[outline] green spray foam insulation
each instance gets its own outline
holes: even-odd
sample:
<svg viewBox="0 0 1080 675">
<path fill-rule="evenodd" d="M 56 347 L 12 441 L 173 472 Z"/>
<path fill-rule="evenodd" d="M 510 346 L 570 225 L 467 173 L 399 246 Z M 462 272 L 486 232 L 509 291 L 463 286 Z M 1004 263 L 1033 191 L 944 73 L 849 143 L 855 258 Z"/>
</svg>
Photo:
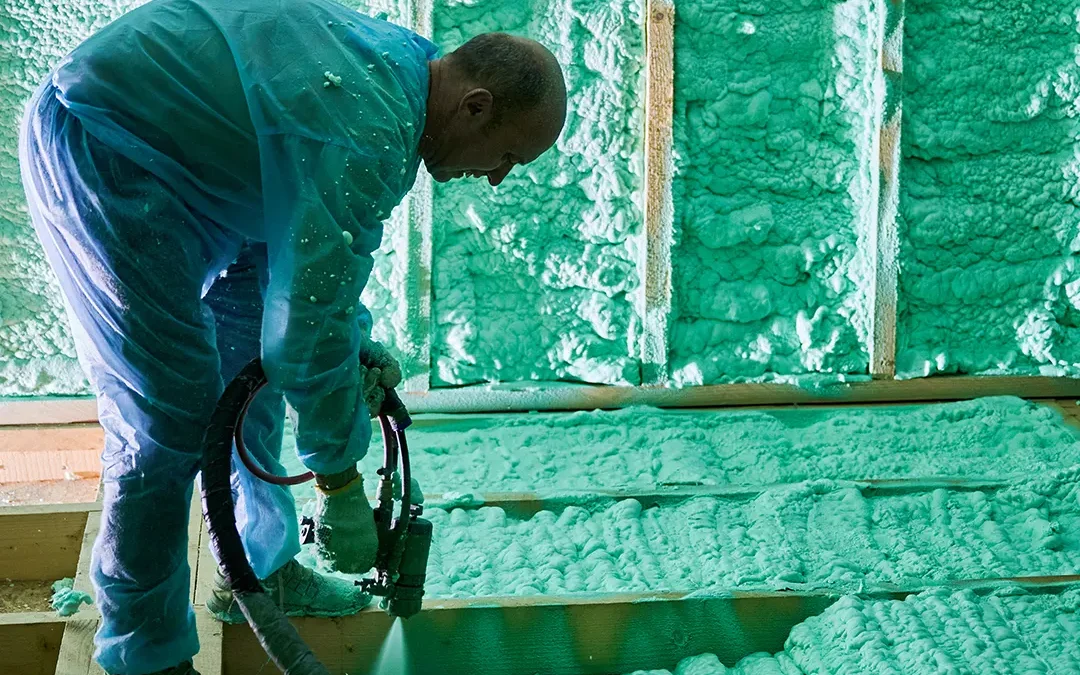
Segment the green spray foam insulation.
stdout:
<svg viewBox="0 0 1080 675">
<path fill-rule="evenodd" d="M 794 627 L 779 654 L 756 653 L 727 668 L 711 653 L 683 660 L 674 670 L 637 671 L 631 675 L 833 675 L 839 673 L 891 673 L 909 675 L 939 675 L 944 674 L 1077 675 L 1080 671 L 1080 589 L 1069 590 L 1058 595 L 1029 595 L 1016 587 L 1006 587 L 985 598 L 968 591 L 933 590 L 901 601 L 845 597 L 820 614 Z"/>
<path fill-rule="evenodd" d="M 641 286 L 637 265 L 643 234 L 641 207 L 643 66 L 642 0 L 448 0 L 435 10 L 435 42 L 449 51 L 478 33 L 495 30 L 527 35 L 548 46 L 563 66 L 568 89 L 567 124 L 554 149 L 527 166 L 516 168 L 499 187 L 464 181 L 435 185 L 432 321 L 432 376 L 434 385 L 465 384 L 491 380 L 572 380 L 613 384 L 638 384 L 639 369 L 636 351 L 641 319 L 636 297 Z"/>
<path fill-rule="evenodd" d="M 1080 64 L 1076 59 L 1078 1 L 1048 0 L 1039 3 L 915 0 L 904 5 L 902 160 L 900 179 L 900 302 L 898 370 L 907 377 L 933 373 L 1012 372 L 1074 375 L 1080 359 L 1080 282 L 1077 192 L 1077 140 L 1080 135 Z"/>
<path fill-rule="evenodd" d="M 507 415 L 437 421 L 409 428 L 408 437 L 414 473 L 426 493 L 475 493 L 640 488 L 680 485 L 758 485 L 820 479 L 852 480 L 941 476 L 998 478 L 1051 471 L 1080 463 L 1080 441 L 1055 410 L 1013 397 L 997 397 L 940 405 L 773 411 L 679 411 L 640 407 L 616 411 Z M 382 461 L 381 438 L 377 432 L 361 468 L 370 481 Z M 293 474 L 303 470 L 295 456 L 291 425 L 287 425 L 283 462 Z M 315 497 L 310 483 L 294 491 L 300 504 Z"/>
<path fill-rule="evenodd" d="M 671 329 L 671 366 L 674 383 L 686 385 L 814 373 L 861 373 L 867 370 L 870 268 L 867 237 L 876 216 L 870 156 L 875 152 L 874 116 L 878 61 L 874 43 L 880 28 L 879 3 L 868 0 L 790 0 L 766 3 L 737 0 L 697 0 L 677 5 L 675 32 L 675 180 L 674 311 Z"/>
<path fill-rule="evenodd" d="M 427 597 L 460 597 L 711 590 L 715 591 L 790 588 L 824 588 L 854 591 L 873 584 L 914 585 L 955 580 L 1074 574 L 1080 567 L 1080 466 L 994 490 L 935 489 L 899 494 L 867 494 L 855 485 L 822 480 L 765 490 L 755 496 L 735 498 L 702 497 L 646 508 L 636 499 L 588 501 L 517 518 L 498 507 L 426 509 L 435 531 L 427 574 Z M 313 546 L 300 555 L 313 565 Z"/>
</svg>

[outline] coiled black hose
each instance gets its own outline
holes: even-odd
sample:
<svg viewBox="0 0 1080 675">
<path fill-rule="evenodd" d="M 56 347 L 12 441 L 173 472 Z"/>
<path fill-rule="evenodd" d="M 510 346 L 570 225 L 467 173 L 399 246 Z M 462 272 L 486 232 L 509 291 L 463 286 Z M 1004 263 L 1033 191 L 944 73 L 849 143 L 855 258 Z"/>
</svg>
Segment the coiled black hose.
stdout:
<svg viewBox="0 0 1080 675">
<path fill-rule="evenodd" d="M 270 658 L 285 675 L 329 675 L 329 671 L 322 665 L 303 641 L 282 610 L 267 596 L 247 559 L 236 523 L 230 477 L 231 473 L 233 440 L 243 419 L 243 413 L 253 396 L 268 382 L 260 360 L 255 358 L 228 384 L 214 412 L 204 437 L 202 465 L 202 503 L 210 544 L 236 600 L 253 631 Z"/>
</svg>

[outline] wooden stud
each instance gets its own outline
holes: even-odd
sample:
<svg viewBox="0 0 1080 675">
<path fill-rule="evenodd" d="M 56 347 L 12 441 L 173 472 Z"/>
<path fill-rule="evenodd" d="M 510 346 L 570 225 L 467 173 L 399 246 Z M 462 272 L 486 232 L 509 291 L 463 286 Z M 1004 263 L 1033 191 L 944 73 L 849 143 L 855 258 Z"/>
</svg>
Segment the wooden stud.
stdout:
<svg viewBox="0 0 1080 675">
<path fill-rule="evenodd" d="M 196 628 L 199 636 L 200 650 L 193 660 L 195 669 L 202 675 L 221 675 L 223 671 L 224 635 L 223 624 L 208 613 L 204 606 L 195 605 Z"/>
<path fill-rule="evenodd" d="M 407 345 L 404 365 L 404 391 L 409 392 L 426 392 L 430 386 L 432 288 L 433 184 L 432 177 L 422 170 L 410 195 L 405 257 L 406 261 L 405 281 L 406 295 L 404 304 Z"/>
<path fill-rule="evenodd" d="M 62 642 L 56 665 L 56 675 L 104 675 L 104 670 L 93 660 L 94 646 L 93 639 L 100 624 L 100 618 L 88 618 L 78 617 L 67 621 L 64 625 Z"/>
<path fill-rule="evenodd" d="M 104 671 L 93 660 L 94 647 L 93 638 L 100 624 L 100 616 L 81 611 L 66 622 L 57 662 L 56 675 L 103 675 Z M 99 531 L 101 512 L 96 510 L 88 513 L 81 543 L 77 569 L 74 578 L 74 590 L 94 595 L 90 575 L 93 547 Z"/>
<path fill-rule="evenodd" d="M 842 383 L 811 389 L 776 383 L 745 383 L 691 387 L 682 389 L 635 387 L 598 387 L 585 385 L 544 388 L 531 384 L 515 388 L 507 386 L 496 389 L 478 386 L 453 389 L 434 389 L 425 393 L 407 394 L 401 397 L 408 408 L 415 413 L 467 413 L 610 409 L 641 405 L 672 408 L 694 407 L 760 406 L 794 404 L 888 403 L 963 400 L 981 397 L 1010 395 L 1028 399 L 1051 398 L 1072 398 L 1080 396 L 1080 379 L 1070 378 L 1012 376 L 990 377 L 968 376 L 942 376 L 911 380 L 879 380 Z"/>
<path fill-rule="evenodd" d="M 871 248 L 873 257 L 874 281 L 872 292 L 873 323 L 870 350 L 870 372 L 875 379 L 892 379 L 896 373 L 899 257 L 898 217 L 899 201 L 899 175 L 902 156 L 901 137 L 903 61 L 902 47 L 904 24 L 904 0 L 889 0 L 885 4 L 885 12 L 880 49 L 884 86 L 878 143 L 878 204 Z"/>
<path fill-rule="evenodd" d="M 408 214 L 404 240 L 405 250 L 400 260 L 404 268 L 404 286 L 406 290 L 403 310 L 405 319 L 404 376 L 403 389 L 407 392 L 425 392 L 430 388 L 433 240 L 433 180 L 425 169 L 421 168 L 408 199 Z M 411 8 L 413 30 L 431 40 L 433 32 L 433 0 L 413 0 Z"/>
<path fill-rule="evenodd" d="M 674 32 L 675 10 L 671 0 L 648 0 L 646 14 L 645 184 L 644 204 L 645 244 L 640 268 L 643 281 L 643 308 L 644 324 L 641 342 L 641 377 L 643 385 L 664 385 L 668 378 L 668 329 L 672 297 L 672 270 L 673 212 L 672 189 L 673 165 L 672 150 L 673 128 Z"/>
<path fill-rule="evenodd" d="M 777 483 L 766 485 L 685 486 L 664 488 L 599 489 L 575 491 L 481 493 L 475 501 L 462 503 L 454 499 L 444 501 L 441 494 L 427 495 L 425 503 L 428 508 L 451 508 L 472 509 L 488 507 L 502 508 L 509 517 L 527 519 L 541 511 L 560 511 L 570 506 L 580 506 L 596 510 L 604 508 L 619 500 L 632 499 L 639 501 L 644 509 L 660 506 L 670 506 L 695 498 L 708 498 L 736 501 L 752 500 L 768 490 L 790 487 L 798 483 Z M 837 487 L 856 487 L 866 498 L 878 498 L 946 490 L 954 492 L 991 492 L 1006 488 L 1010 485 L 1009 481 L 989 478 L 916 478 L 851 480 L 834 480 Z"/>
</svg>

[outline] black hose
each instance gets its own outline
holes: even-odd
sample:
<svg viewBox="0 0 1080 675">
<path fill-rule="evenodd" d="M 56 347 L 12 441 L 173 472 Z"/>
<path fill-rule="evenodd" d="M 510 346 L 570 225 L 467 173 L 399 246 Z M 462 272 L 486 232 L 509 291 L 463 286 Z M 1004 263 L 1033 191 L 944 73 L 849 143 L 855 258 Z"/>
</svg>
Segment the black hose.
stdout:
<svg viewBox="0 0 1080 675">
<path fill-rule="evenodd" d="M 300 637 L 281 609 L 267 596 L 247 559 L 236 524 L 231 484 L 232 448 L 238 425 L 249 402 L 267 380 L 259 359 L 253 359 L 226 387 L 213 414 L 204 438 L 202 465 L 202 502 L 211 547 L 219 563 L 222 573 L 243 613 L 257 638 L 271 659 L 285 675 L 329 675 L 329 671 L 321 664 Z"/>
</svg>

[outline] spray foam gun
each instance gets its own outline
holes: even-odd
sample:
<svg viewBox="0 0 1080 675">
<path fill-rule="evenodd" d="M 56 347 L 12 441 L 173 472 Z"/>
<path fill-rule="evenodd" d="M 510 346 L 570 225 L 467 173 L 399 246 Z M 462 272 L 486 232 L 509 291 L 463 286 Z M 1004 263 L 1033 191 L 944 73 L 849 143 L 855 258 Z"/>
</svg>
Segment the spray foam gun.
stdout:
<svg viewBox="0 0 1080 675">
<path fill-rule="evenodd" d="M 432 522 L 421 517 L 423 510 L 421 504 L 413 504 L 411 468 L 405 430 L 412 422 L 410 415 L 395 391 L 388 388 L 379 416 L 384 444 L 384 457 L 377 493 L 378 502 L 374 512 L 378 546 L 373 576 L 356 582 L 366 593 L 383 598 L 382 607 L 393 616 L 407 618 L 420 612 L 433 529 Z M 253 474 L 265 481 L 277 484 L 294 485 L 313 479 L 315 474 L 309 472 L 295 476 L 283 477 L 266 472 L 252 459 L 243 441 L 242 429 L 248 406 L 258 391 L 266 382 L 260 368 L 261 383 L 252 391 L 241 409 L 235 428 L 234 440 L 240 459 Z M 394 504 L 397 484 L 401 485 L 399 514 L 394 518 Z"/>
<path fill-rule="evenodd" d="M 411 468 L 405 431 L 412 421 L 405 407 L 394 390 L 387 390 L 379 419 L 384 440 L 384 459 L 377 491 L 377 505 L 374 511 L 378 542 L 374 576 L 357 582 L 365 592 L 384 598 L 382 606 L 391 615 L 404 618 L 410 617 L 420 611 L 433 530 L 432 522 L 421 517 L 424 507 L 413 503 Z M 401 487 L 400 504 L 397 518 L 393 517 L 396 486 L 399 478 Z"/>
</svg>

